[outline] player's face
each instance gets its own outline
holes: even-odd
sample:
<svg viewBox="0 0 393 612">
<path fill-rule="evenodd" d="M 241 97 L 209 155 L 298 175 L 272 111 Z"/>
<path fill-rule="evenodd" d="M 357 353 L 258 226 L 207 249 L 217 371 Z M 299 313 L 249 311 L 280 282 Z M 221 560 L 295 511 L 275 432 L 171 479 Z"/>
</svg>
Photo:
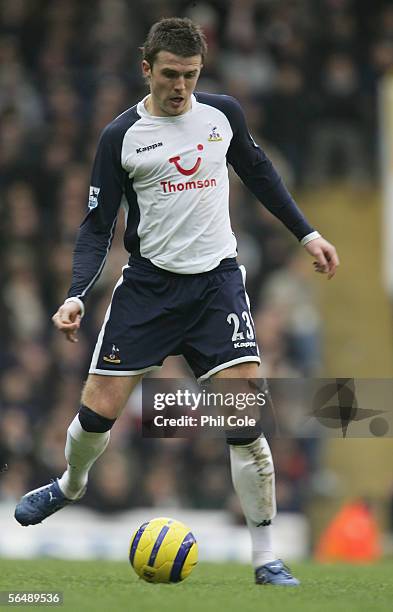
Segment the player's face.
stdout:
<svg viewBox="0 0 393 612">
<path fill-rule="evenodd" d="M 188 111 L 191 107 L 191 96 L 196 86 L 202 66 L 201 55 L 197 55 L 189 57 L 182 57 L 166 51 L 160 51 L 157 55 L 152 68 L 147 61 L 143 60 L 142 67 L 144 74 L 149 80 L 151 95 L 147 102 L 147 110 L 152 114 L 158 116 L 173 116 L 180 115 Z"/>
</svg>

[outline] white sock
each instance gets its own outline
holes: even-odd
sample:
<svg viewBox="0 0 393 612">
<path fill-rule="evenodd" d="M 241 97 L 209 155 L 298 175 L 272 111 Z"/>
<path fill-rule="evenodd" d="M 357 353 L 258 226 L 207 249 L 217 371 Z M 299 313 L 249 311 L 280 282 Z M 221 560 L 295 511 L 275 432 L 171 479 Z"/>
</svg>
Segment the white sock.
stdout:
<svg viewBox="0 0 393 612">
<path fill-rule="evenodd" d="M 257 568 L 269 562 L 276 560 L 277 556 L 273 552 L 273 542 L 272 525 L 270 524 L 265 526 L 261 525 L 257 526 L 253 521 L 247 520 L 247 524 L 250 532 L 252 544 L 252 563 L 254 568 Z"/>
<path fill-rule="evenodd" d="M 88 432 L 83 429 L 80 423 L 78 415 L 76 416 L 69 426 L 67 433 L 67 439 L 65 449 L 65 455 L 67 462 L 67 469 L 59 480 L 59 484 L 60 488 L 66 497 L 70 499 L 76 499 L 83 493 L 88 481 L 88 473 L 93 464 L 105 450 L 109 442 L 110 436 L 110 431 L 102 433 Z"/>
<path fill-rule="evenodd" d="M 252 561 L 255 568 L 276 559 L 272 547 L 272 529 L 271 525 L 264 526 L 260 523 L 273 519 L 276 514 L 275 479 L 274 467 L 270 448 L 265 438 L 262 436 L 249 445 L 230 445 L 231 472 L 233 484 L 239 498 L 250 532 L 252 544 Z"/>
</svg>

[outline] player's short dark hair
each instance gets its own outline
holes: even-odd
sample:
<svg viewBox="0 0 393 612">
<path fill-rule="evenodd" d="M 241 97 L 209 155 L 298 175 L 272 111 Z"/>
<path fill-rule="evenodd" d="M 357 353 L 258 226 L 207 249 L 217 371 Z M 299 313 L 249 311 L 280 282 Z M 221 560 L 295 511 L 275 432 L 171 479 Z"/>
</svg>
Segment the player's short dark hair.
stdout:
<svg viewBox="0 0 393 612">
<path fill-rule="evenodd" d="M 200 27 L 187 18 L 172 18 L 164 18 L 157 22 L 151 27 L 144 44 L 141 48 L 144 58 L 152 67 L 157 55 L 161 51 L 166 51 L 182 57 L 190 57 L 200 54 L 203 62 L 207 52 L 207 45 L 206 38 Z"/>
</svg>

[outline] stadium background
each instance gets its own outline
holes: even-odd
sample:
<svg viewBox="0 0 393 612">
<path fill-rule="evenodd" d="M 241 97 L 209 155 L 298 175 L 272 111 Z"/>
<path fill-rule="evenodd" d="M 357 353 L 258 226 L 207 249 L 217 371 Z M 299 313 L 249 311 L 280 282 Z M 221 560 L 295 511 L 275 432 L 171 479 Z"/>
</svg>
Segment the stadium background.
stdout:
<svg viewBox="0 0 393 612">
<path fill-rule="evenodd" d="M 118 114 L 145 95 L 138 50 L 151 24 L 162 16 L 190 16 L 203 26 L 209 42 L 209 55 L 197 89 L 233 94 L 244 104 L 252 135 L 268 152 L 314 226 L 336 245 L 343 264 L 332 283 L 312 273 L 311 261 L 284 228 L 268 214 L 235 177 L 231 175 L 231 205 L 233 228 L 238 238 L 240 257 L 248 272 L 248 287 L 264 361 L 264 375 L 273 377 L 314 376 L 391 377 L 393 363 L 391 305 L 381 283 L 381 236 L 378 152 L 378 84 L 393 68 L 393 8 L 388 1 L 344 0 L 248 0 L 189 2 L 146 0 L 143 4 L 122 0 L 3 0 L 0 6 L 0 208 L 1 212 L 0 385 L 0 464 L 8 463 L 8 471 L 0 474 L 0 506 L 6 514 L 21 494 L 63 472 L 65 431 L 78 406 L 81 383 L 85 378 L 92 348 L 114 284 L 126 257 L 121 241 L 121 221 L 106 269 L 91 295 L 77 346 L 69 344 L 51 327 L 50 318 L 64 298 L 70 279 L 71 256 L 76 230 L 85 212 L 91 164 L 100 130 Z M 243 520 L 231 486 L 226 446 L 201 440 L 142 440 L 137 430 L 140 398 L 136 392 L 113 432 L 111 446 L 92 471 L 89 490 L 81 506 L 97 510 L 105 519 L 121 511 L 149 506 L 175 514 L 179 508 L 227 512 L 228 522 L 240 525 Z M 391 528 L 393 511 L 392 443 L 390 439 L 343 440 L 277 439 L 271 442 L 277 470 L 277 494 L 279 511 L 307 518 L 313 542 L 337 509 L 346 501 L 362 496 L 368 499 L 385 533 Z M 176 377 L 185 373 L 180 359 L 170 359 L 160 375 Z"/>
</svg>

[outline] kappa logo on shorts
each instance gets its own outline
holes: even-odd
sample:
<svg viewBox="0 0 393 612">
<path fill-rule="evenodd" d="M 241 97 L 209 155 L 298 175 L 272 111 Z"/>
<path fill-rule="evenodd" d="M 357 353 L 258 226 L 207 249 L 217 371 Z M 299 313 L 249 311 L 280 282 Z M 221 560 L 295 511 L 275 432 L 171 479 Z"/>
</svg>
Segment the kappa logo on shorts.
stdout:
<svg viewBox="0 0 393 612">
<path fill-rule="evenodd" d="M 109 356 L 105 355 L 103 356 L 103 360 L 106 362 L 113 364 L 119 364 L 121 363 L 120 354 L 120 350 L 117 346 L 113 344 L 112 346 L 112 350 Z"/>
<path fill-rule="evenodd" d="M 235 342 L 233 345 L 234 348 L 243 348 L 256 347 L 256 342 L 252 341 L 249 341 L 245 342 Z"/>
</svg>

